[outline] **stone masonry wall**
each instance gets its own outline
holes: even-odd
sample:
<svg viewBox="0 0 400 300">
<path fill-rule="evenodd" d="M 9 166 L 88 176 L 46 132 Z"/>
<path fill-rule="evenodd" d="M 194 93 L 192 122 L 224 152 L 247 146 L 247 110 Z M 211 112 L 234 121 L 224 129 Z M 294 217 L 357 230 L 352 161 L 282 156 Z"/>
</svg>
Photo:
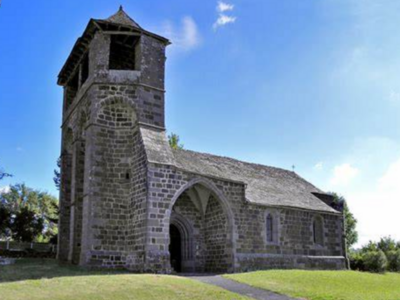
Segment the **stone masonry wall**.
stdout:
<svg viewBox="0 0 400 300">
<path fill-rule="evenodd" d="M 226 272 L 230 266 L 228 265 L 231 260 L 231 254 L 226 252 L 227 246 L 227 234 L 228 226 L 226 217 L 221 205 L 215 197 L 211 196 L 208 203 L 204 223 L 204 237 L 206 246 L 205 257 L 205 271 L 213 273 Z"/>
<path fill-rule="evenodd" d="M 85 159 L 85 143 L 84 139 L 79 139 L 74 142 L 73 146 L 74 150 L 73 172 L 73 191 L 71 207 L 71 213 L 72 217 L 70 227 L 71 225 L 70 233 L 71 231 L 70 244 L 70 258 L 73 264 L 79 264 L 81 247 L 82 241 L 82 220 L 83 198 L 84 167 Z"/>
<path fill-rule="evenodd" d="M 92 221 L 89 230 L 91 245 L 86 256 L 87 263 L 92 266 L 113 267 L 122 267 L 126 262 L 127 240 L 129 236 L 129 215 L 132 181 L 132 169 L 134 132 L 132 128 L 135 118 L 133 109 L 121 101 L 113 100 L 103 102 L 95 120 L 97 125 L 93 125 L 92 134 L 96 135 L 92 140 L 92 172 L 89 176 L 93 178 L 90 189 L 94 191 L 90 203 L 91 217 Z"/>
<path fill-rule="evenodd" d="M 133 142 L 131 146 L 133 149 L 133 155 L 131 163 L 131 186 L 130 195 L 129 214 L 128 227 L 127 229 L 129 233 L 127 239 L 127 259 L 126 266 L 131 270 L 139 272 L 143 270 L 144 260 L 146 231 L 147 213 L 147 162 L 142 140 L 139 131 L 135 130 L 133 138 Z"/>
<path fill-rule="evenodd" d="M 244 194 L 245 189 L 242 184 L 209 178 L 204 179 L 213 183 L 229 202 L 229 207 L 232 212 L 233 220 L 229 222 L 228 227 L 232 226 L 232 229 L 228 229 L 227 238 L 233 242 L 226 246 L 226 251 L 235 257 L 235 264 L 228 259 L 229 271 L 240 271 L 261 268 L 271 268 L 275 266 L 291 268 L 300 268 L 304 267 L 317 268 L 331 268 L 340 269 L 345 267 L 345 262 L 342 250 L 342 219 L 341 215 L 321 214 L 324 220 L 324 245 L 320 246 L 313 243 L 312 225 L 313 217 L 320 213 L 280 207 L 274 215 L 279 215 L 279 241 L 273 245 L 269 245 L 266 241 L 266 212 L 275 209 L 248 203 L 245 199 Z M 149 163 L 149 200 L 151 207 L 150 215 L 151 225 L 147 228 L 148 234 L 148 246 L 146 271 L 168 270 L 168 251 L 165 250 L 169 242 L 168 236 L 169 224 L 168 210 L 172 200 L 177 191 L 193 179 L 203 177 L 198 175 L 186 173 L 178 170 L 174 167 Z"/>
<path fill-rule="evenodd" d="M 149 200 L 149 223 L 147 229 L 147 258 L 145 270 L 149 272 L 169 272 L 169 255 L 168 251 L 169 237 L 170 212 L 173 198 L 177 193 L 177 191 L 187 184 L 193 179 L 198 178 L 195 174 L 191 174 L 180 171 L 174 167 L 170 166 L 148 163 Z M 243 185 L 217 180 L 205 179 L 214 185 L 228 197 L 233 201 L 242 201 L 244 189 Z M 226 271 L 233 271 L 233 262 L 234 250 L 233 242 L 225 244 L 225 252 L 230 254 L 224 263 L 229 266 Z M 226 241 L 233 241 L 232 220 L 230 220 L 227 225 L 226 236 Z"/>
<path fill-rule="evenodd" d="M 70 229 L 70 208 L 71 186 L 71 179 L 72 159 L 72 155 L 66 152 L 61 155 L 61 171 L 60 196 L 59 207 L 60 211 L 59 222 L 59 229 L 58 252 L 58 259 L 63 262 L 67 262 L 68 260 L 69 245 Z"/>
</svg>

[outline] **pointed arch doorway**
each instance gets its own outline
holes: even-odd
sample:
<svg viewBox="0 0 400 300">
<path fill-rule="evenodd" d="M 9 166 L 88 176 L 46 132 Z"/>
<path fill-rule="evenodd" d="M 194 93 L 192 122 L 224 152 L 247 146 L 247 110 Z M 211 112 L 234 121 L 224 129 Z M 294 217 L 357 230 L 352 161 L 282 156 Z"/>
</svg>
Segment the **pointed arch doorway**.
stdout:
<svg viewBox="0 0 400 300">
<path fill-rule="evenodd" d="M 176 272 L 181 272 L 182 270 L 182 245 L 181 234 L 177 226 L 173 224 L 170 224 L 170 243 L 169 247 L 170 257 L 171 268 Z"/>
<path fill-rule="evenodd" d="M 170 239 L 169 249 L 170 255 L 170 261 L 172 270 L 176 272 L 194 272 L 193 235 L 193 229 L 191 223 L 183 216 L 176 212 L 174 212 L 171 216 L 169 231 Z"/>
<path fill-rule="evenodd" d="M 235 250 L 233 238 L 233 220 L 231 211 L 227 202 L 223 195 L 216 188 L 216 187 L 207 181 L 201 180 L 197 180 L 189 183 L 177 192 L 171 204 L 169 222 L 169 243 L 170 261 L 172 270 L 176 272 L 196 272 L 219 273 L 232 272 L 234 268 L 234 256 Z"/>
</svg>

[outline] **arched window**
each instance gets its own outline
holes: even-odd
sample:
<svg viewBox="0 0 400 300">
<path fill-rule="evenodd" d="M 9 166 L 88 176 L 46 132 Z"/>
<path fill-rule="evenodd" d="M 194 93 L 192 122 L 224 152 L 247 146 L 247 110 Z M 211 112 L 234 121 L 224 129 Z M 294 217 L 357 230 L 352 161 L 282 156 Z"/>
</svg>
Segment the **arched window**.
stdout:
<svg viewBox="0 0 400 300">
<path fill-rule="evenodd" d="M 313 240 L 315 244 L 319 245 L 323 245 L 323 220 L 321 216 L 316 216 L 313 221 Z"/>
<path fill-rule="evenodd" d="M 273 226 L 274 226 L 273 218 L 271 214 L 268 214 L 266 221 L 266 228 L 267 242 L 272 243 L 270 242 L 274 242 L 274 235 L 273 237 L 274 230 Z"/>
</svg>

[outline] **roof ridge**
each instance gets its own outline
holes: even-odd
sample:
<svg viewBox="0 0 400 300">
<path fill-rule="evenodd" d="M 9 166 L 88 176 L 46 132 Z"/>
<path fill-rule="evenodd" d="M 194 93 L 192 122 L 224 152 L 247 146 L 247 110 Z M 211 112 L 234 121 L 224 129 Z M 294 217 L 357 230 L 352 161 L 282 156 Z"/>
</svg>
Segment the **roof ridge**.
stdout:
<svg viewBox="0 0 400 300">
<path fill-rule="evenodd" d="M 289 173 L 294 174 L 301 178 L 298 174 L 292 171 L 277 167 L 265 165 L 263 164 L 250 162 L 226 156 L 217 155 L 209 153 L 196 151 L 187 149 L 173 149 L 173 151 L 183 151 L 201 154 L 201 155 L 205 155 L 218 158 L 223 158 L 229 160 L 238 162 L 249 165 L 262 167 L 264 168 L 268 168 Z"/>
</svg>

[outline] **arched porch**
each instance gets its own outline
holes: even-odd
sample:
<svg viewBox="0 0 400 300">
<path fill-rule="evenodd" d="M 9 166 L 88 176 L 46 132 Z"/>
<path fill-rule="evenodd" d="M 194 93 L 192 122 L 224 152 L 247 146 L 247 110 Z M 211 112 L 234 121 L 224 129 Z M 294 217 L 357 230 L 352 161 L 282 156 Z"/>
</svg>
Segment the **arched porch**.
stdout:
<svg viewBox="0 0 400 300">
<path fill-rule="evenodd" d="M 235 254 L 233 228 L 233 220 L 232 213 L 227 200 L 212 182 L 204 179 L 194 179 L 183 187 L 176 193 L 170 206 L 168 218 L 169 232 L 169 251 L 171 268 L 176 272 L 210 272 L 215 273 L 232 272 L 234 268 Z"/>
</svg>

